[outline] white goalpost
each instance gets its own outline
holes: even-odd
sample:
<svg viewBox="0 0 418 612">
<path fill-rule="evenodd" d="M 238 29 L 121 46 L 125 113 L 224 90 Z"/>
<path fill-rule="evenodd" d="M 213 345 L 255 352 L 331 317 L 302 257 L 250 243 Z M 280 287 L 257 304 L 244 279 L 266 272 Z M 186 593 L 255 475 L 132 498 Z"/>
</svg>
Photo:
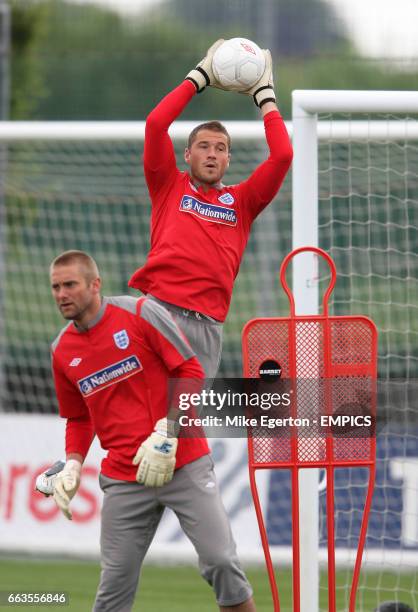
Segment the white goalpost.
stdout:
<svg viewBox="0 0 418 612">
<path fill-rule="evenodd" d="M 381 146 L 388 147 L 392 143 L 402 143 L 404 147 L 418 139 L 418 121 L 410 117 L 418 114 L 418 92 L 295 90 L 292 96 L 292 118 L 294 155 L 292 185 L 292 247 L 297 248 L 306 245 L 327 247 L 320 243 L 320 206 L 319 143 L 325 141 L 329 143 L 348 142 L 361 143 L 380 142 Z M 316 612 L 319 608 L 319 535 L 318 531 L 319 517 L 318 470 L 302 470 L 300 478 L 300 534 L 301 556 L 301 612 Z M 296 258 L 293 265 L 293 288 L 298 314 L 313 314 L 318 312 L 319 297 L 316 266 L 313 254 L 307 254 L 302 258 Z M 350 120 L 331 121 L 330 115 L 350 114 Z M 406 560 L 408 551 L 403 555 L 393 551 L 400 567 Z M 408 331 L 417 342 L 417 329 Z M 362 120 L 352 120 L 360 114 L 368 116 Z M 410 558 L 411 568 L 418 557 L 414 553 L 414 559 Z M 412 243 L 410 257 L 416 256 L 416 241 L 414 256 Z M 326 115 L 326 120 L 320 121 L 320 114 Z M 389 115 L 385 121 L 381 119 L 382 114 Z M 394 120 L 392 115 L 403 116 Z M 416 172 L 412 178 L 416 183 Z M 347 202 L 351 195 L 347 192 Z M 372 116 L 380 118 L 373 121 Z M 365 276 L 370 271 L 364 270 Z M 417 312 L 415 303 L 415 318 Z"/>
<path fill-rule="evenodd" d="M 238 277 L 224 333 L 224 347 L 220 375 L 232 378 L 241 376 L 241 328 L 251 317 L 288 315 L 288 301 L 278 285 L 277 273 L 284 257 L 293 247 L 318 246 L 327 251 L 337 264 L 338 280 L 330 305 L 330 314 L 364 314 L 375 320 L 379 331 L 379 379 L 388 385 L 387 400 L 381 408 L 386 418 L 395 393 L 399 406 L 393 419 L 387 418 L 378 434 L 378 465 L 376 489 L 359 588 L 358 608 L 368 612 L 385 599 L 405 600 L 416 607 L 416 579 L 412 578 L 418 564 L 418 416 L 411 402 L 411 386 L 418 377 L 418 255 L 418 92 L 294 91 L 292 121 L 286 123 L 295 148 L 292 170 L 275 200 L 255 222 Z M 47 269 L 52 258 L 69 247 L 90 251 L 101 265 L 107 294 L 125 294 L 128 277 L 145 259 L 149 245 L 149 201 L 141 165 L 145 122 L 84 122 L 0 122 L 1 177 L 0 218 L 5 219 L 0 260 L 0 381 L 0 415 L 17 420 L 54 413 L 55 405 L 49 362 L 49 343 L 61 327 L 61 319 L 49 296 Z M 308 612 L 324 611 L 325 590 L 319 579 L 326 556 L 326 534 L 324 530 L 324 484 L 316 470 L 302 470 L 300 477 L 301 611 Z M 336 479 L 336 556 L 338 575 L 337 598 L 347 598 L 365 486 L 362 470 L 342 470 Z M 281 470 L 274 471 L 266 481 L 264 497 L 267 527 L 280 588 L 280 568 L 291 563 L 291 529 L 290 486 Z M 249 492 L 245 493 L 245 460 L 223 450 L 225 481 L 224 491 L 246 562 L 263 563 L 261 546 L 244 538 L 257 527 L 247 525 Z M 232 159 L 226 180 L 229 185 L 243 180 L 267 155 L 262 121 L 224 121 L 232 139 Z M 324 282 L 324 271 L 309 254 L 293 260 L 293 288 L 298 314 L 316 314 Z M 170 129 L 180 167 L 187 136 L 198 121 L 176 122 Z M 7 491 L 21 491 L 9 482 L 4 461 L 9 461 L 12 474 L 16 461 L 3 457 L 0 439 L 0 514 Z M 31 533 L 50 527 L 46 521 L 29 523 L 23 515 L 8 523 L 8 533 L 24 533 L 22 525 L 32 525 Z M 170 545 L 170 559 L 189 560 L 177 533 L 172 542 L 164 542 L 163 551 Z M 30 478 L 38 466 L 34 464 L 18 477 L 30 487 Z M 9 502 L 8 508 L 24 508 L 26 497 Z M 22 449 L 16 446 L 15 454 L 21 464 Z"/>
</svg>

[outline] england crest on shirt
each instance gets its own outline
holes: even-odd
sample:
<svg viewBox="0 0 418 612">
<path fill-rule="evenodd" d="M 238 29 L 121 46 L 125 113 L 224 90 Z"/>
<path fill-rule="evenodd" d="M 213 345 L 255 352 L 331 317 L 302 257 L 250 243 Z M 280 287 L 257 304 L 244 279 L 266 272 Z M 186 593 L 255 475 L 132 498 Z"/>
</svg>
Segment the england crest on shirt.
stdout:
<svg viewBox="0 0 418 612">
<path fill-rule="evenodd" d="M 128 347 L 130 342 L 129 337 L 126 330 L 124 329 L 122 330 L 117 332 L 113 334 L 113 336 L 116 346 L 121 349 L 125 349 Z"/>
<path fill-rule="evenodd" d="M 218 198 L 219 201 L 224 204 L 229 205 L 233 204 L 235 200 L 234 201 L 234 197 L 231 194 L 227 192 L 220 196 Z"/>
</svg>

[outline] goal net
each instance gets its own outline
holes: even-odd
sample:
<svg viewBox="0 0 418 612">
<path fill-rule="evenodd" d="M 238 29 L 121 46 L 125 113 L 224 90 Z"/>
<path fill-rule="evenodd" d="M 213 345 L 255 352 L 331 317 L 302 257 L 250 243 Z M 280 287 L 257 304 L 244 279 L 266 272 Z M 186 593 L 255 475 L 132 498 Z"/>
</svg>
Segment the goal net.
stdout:
<svg viewBox="0 0 418 612">
<path fill-rule="evenodd" d="M 54 393 L 50 374 L 49 343 L 63 324 L 50 295 L 48 271 L 50 261 L 63 250 L 74 248 L 90 252 L 98 262 L 104 281 L 104 291 L 106 295 L 128 293 L 127 283 L 133 271 L 144 263 L 149 247 L 150 204 L 142 170 L 143 124 L 22 124 L 16 123 L 1 136 L 4 172 L 3 206 L 5 219 L 4 246 L 0 269 L 2 274 L 4 322 L 1 362 L 6 382 L 0 389 L 2 409 L 8 411 L 55 412 Z M 288 178 L 277 198 L 255 224 L 235 290 L 230 313 L 224 333 L 225 340 L 221 372 L 222 376 L 237 377 L 241 375 L 240 334 L 244 323 L 255 314 L 275 314 L 278 308 L 275 276 L 281 260 L 290 248 L 290 182 Z M 261 122 L 246 124 L 227 124 L 233 138 L 232 163 L 226 179 L 230 185 L 244 179 L 267 155 Z M 183 153 L 188 134 L 195 124 L 179 123 L 172 130 L 179 166 L 184 169 Z"/>
<path fill-rule="evenodd" d="M 373 318 L 379 332 L 377 460 L 377 476 L 356 610 L 371 610 L 385 600 L 403 601 L 416 609 L 416 588 L 418 551 L 418 412 L 416 400 L 418 365 L 418 284 L 417 280 L 418 172 L 418 94 L 411 92 L 340 92 L 294 91 L 293 136 L 296 161 L 293 165 L 293 247 L 312 243 L 326 250 L 334 259 L 337 269 L 337 284 L 333 295 L 330 312 L 335 315 L 362 314 Z M 336 470 L 335 515 L 338 577 L 337 582 L 337 609 L 346 609 L 368 478 L 367 470 L 350 468 Z M 301 489 L 302 514 L 305 518 L 300 541 L 305 548 L 304 581 L 307 585 L 303 609 L 313 609 L 311 600 L 316 601 L 317 569 L 312 562 L 318 547 L 323 561 L 327 538 L 325 519 L 325 482 L 318 483 L 318 474 L 306 475 L 306 487 Z M 315 309 L 328 281 L 327 270 L 317 269 L 314 261 L 306 259 L 294 269 L 294 286 L 303 313 Z M 320 609 L 326 609 L 326 582 L 321 582 L 319 590 Z M 282 486 L 276 483 L 277 498 L 283 498 Z M 274 514 L 276 522 L 284 514 Z"/>
<path fill-rule="evenodd" d="M 295 157 L 292 180 L 298 183 L 304 202 L 299 222 L 292 207 L 291 180 L 288 176 L 279 194 L 254 225 L 238 278 L 224 334 L 224 347 L 220 376 L 241 376 L 241 332 L 244 322 L 257 316 L 288 315 L 288 305 L 276 278 L 282 259 L 292 249 L 292 224 L 303 228 L 294 246 L 316 243 L 329 252 L 337 265 L 338 277 L 330 314 L 363 314 L 372 317 L 379 330 L 379 374 L 384 396 L 379 408 L 384 417 L 378 436 L 378 475 L 358 596 L 358 610 L 372 610 L 380 601 L 398 599 L 416 607 L 416 569 L 418 561 L 418 415 L 412 402 L 414 381 L 417 377 L 417 309 L 418 133 L 414 116 L 385 111 L 385 115 L 333 115 L 326 109 L 319 109 L 322 114 L 315 128 L 315 142 L 306 144 L 305 153 L 309 163 L 311 150 L 318 150 L 318 158 L 311 161 L 317 185 L 316 204 L 309 193 L 311 177 L 301 174 Z M 149 246 L 149 200 L 141 168 L 144 124 L 3 124 L 0 128 L 0 212 L 2 247 L 0 253 L 0 409 L 7 413 L 51 413 L 56 411 L 49 361 L 49 345 L 63 324 L 49 294 L 48 263 L 64 249 L 76 248 L 88 251 L 97 259 L 104 279 L 105 294 L 126 294 L 129 275 L 144 262 Z M 348 601 L 351 567 L 356 549 L 366 482 L 362 469 L 339 470 L 336 477 L 337 602 Z M 285 474 L 271 472 L 266 517 L 273 558 L 290 560 L 291 518 L 289 484 Z M 245 178 L 267 153 L 261 122 L 225 122 L 232 135 L 232 162 L 225 182 L 235 183 Z M 319 609 L 326 609 L 326 578 L 320 580 L 314 559 L 325 559 L 326 543 L 324 485 L 317 476 L 313 486 L 318 504 L 311 504 L 309 512 L 317 538 L 307 538 L 314 585 L 307 580 L 311 594 L 309 612 L 316 597 L 320 600 Z M 315 308 L 327 277 L 309 263 L 293 267 L 303 291 L 313 289 Z M 171 131 L 180 167 L 186 168 L 181 156 L 192 124 L 178 122 Z M 300 195 L 293 193 L 293 208 Z M 317 236 L 308 235 L 317 226 Z"/>
</svg>

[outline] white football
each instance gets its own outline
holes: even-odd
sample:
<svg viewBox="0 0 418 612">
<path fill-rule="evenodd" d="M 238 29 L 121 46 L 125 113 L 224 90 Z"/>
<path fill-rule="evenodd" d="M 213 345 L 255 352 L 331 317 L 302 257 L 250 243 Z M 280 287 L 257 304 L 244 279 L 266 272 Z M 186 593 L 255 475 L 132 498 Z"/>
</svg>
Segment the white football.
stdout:
<svg viewBox="0 0 418 612">
<path fill-rule="evenodd" d="M 236 91 L 244 91 L 252 86 L 259 80 L 263 73 L 265 68 L 265 58 L 263 52 L 257 44 L 250 40 L 243 38 L 232 38 L 224 42 L 216 51 L 213 57 L 212 66 L 213 71 L 216 78 L 220 84 Z"/>
</svg>

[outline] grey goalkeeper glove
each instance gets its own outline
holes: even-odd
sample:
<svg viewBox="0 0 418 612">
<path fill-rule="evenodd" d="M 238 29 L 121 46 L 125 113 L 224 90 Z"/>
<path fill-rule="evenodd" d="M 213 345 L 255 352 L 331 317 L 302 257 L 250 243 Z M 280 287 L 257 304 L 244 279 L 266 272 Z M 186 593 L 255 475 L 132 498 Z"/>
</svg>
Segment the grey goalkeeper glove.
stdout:
<svg viewBox="0 0 418 612">
<path fill-rule="evenodd" d="M 240 92 L 252 96 L 256 105 L 261 108 L 262 105 L 267 102 L 276 102 L 274 87 L 272 68 L 272 60 L 270 50 L 262 49 L 265 57 L 265 69 L 262 75 L 255 85 L 253 85 L 250 89 Z"/>
<path fill-rule="evenodd" d="M 149 487 L 159 487 L 171 481 L 173 477 L 175 466 L 178 441 L 174 434 L 174 427 L 172 422 L 165 418 L 160 420 L 156 423 L 155 430 L 140 446 L 132 462 L 135 465 L 139 465 L 136 476 L 137 482 Z"/>
<path fill-rule="evenodd" d="M 197 93 L 201 93 L 205 88 L 207 86 L 213 86 L 224 89 L 218 82 L 213 73 L 212 64 L 213 56 L 218 47 L 224 42 L 224 39 L 219 39 L 209 48 L 206 55 L 197 65 L 197 66 L 186 75 L 185 79 L 190 81 L 196 86 Z"/>
<path fill-rule="evenodd" d="M 37 476 L 35 484 L 35 489 L 43 494 L 47 497 L 53 495 L 54 491 L 54 483 L 57 477 L 65 467 L 65 462 L 61 460 L 57 460 L 52 466 L 42 473 Z"/>
<path fill-rule="evenodd" d="M 78 461 L 70 458 L 66 463 L 63 469 L 57 476 L 53 484 L 53 496 L 56 503 L 67 519 L 72 520 L 72 513 L 69 507 L 71 501 L 78 489 L 80 484 L 82 464 Z"/>
</svg>

